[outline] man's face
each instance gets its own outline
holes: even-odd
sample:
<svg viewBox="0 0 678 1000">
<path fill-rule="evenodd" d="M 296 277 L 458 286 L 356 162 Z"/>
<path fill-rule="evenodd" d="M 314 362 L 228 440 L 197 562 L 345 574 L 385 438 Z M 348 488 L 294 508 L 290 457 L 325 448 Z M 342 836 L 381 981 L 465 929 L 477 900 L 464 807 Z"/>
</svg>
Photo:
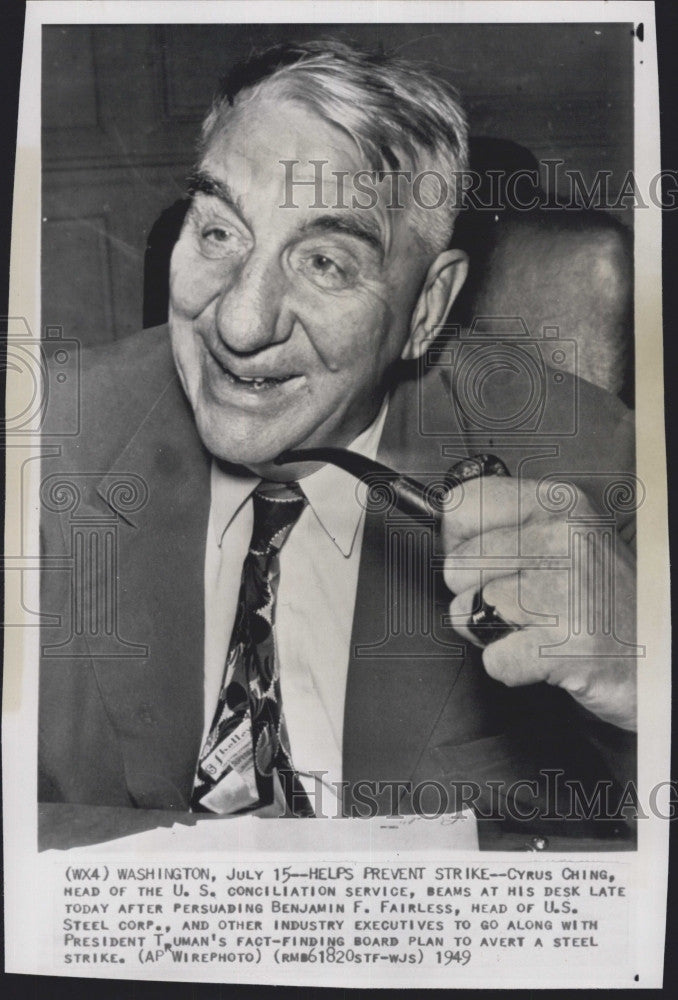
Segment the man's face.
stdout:
<svg viewBox="0 0 678 1000">
<path fill-rule="evenodd" d="M 383 397 L 385 371 L 402 353 L 410 333 L 410 317 L 431 258 L 421 247 L 412 228 L 411 209 L 389 210 L 386 192 L 382 192 L 374 209 L 343 208 L 335 171 L 349 171 L 342 202 L 351 205 L 353 173 L 367 168 L 351 138 L 301 105 L 288 100 L 275 100 L 263 93 L 233 117 L 211 143 L 200 165 L 200 182 L 172 258 L 170 320 L 172 346 L 181 381 L 193 407 L 199 432 L 210 453 L 262 473 L 281 452 L 294 446 L 346 445 L 373 420 Z M 316 195 L 314 185 L 293 186 L 293 207 L 282 207 L 288 198 L 283 160 L 296 160 L 294 180 L 315 178 L 312 160 L 323 160 L 323 207 L 313 207 Z"/>
</svg>

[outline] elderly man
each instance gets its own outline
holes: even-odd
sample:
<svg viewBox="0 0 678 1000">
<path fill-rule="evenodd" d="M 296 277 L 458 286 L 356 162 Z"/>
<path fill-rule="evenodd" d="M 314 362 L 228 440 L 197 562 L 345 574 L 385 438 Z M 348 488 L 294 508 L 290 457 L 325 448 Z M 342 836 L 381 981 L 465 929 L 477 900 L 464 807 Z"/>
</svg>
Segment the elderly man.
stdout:
<svg viewBox="0 0 678 1000">
<path fill-rule="evenodd" d="M 598 515 L 603 479 L 632 467 L 632 422 L 623 405 L 603 392 L 563 376 L 566 392 L 544 399 L 542 423 L 500 456 L 510 476 L 476 476 L 455 490 L 439 525 L 372 509 L 353 477 L 332 465 L 276 462 L 289 449 L 331 446 L 351 449 L 425 482 L 470 456 L 494 451 L 492 433 L 469 427 L 460 414 L 453 366 L 420 364 L 465 279 L 466 257 L 450 246 L 458 204 L 454 181 L 466 167 L 465 123 L 455 95 L 445 83 L 402 60 L 319 43 L 271 49 L 230 73 L 204 124 L 190 210 L 171 259 L 170 324 L 91 354 L 82 367 L 82 435 L 42 470 L 45 487 L 56 469 L 84 484 L 76 513 L 46 500 L 43 521 L 46 556 L 73 556 L 68 518 L 116 525 L 115 544 L 70 589 L 62 572 L 44 572 L 43 612 L 54 617 L 44 629 L 40 701 L 40 794 L 44 801 L 232 814 L 245 811 L 359 815 L 425 809 L 473 805 L 480 815 L 583 828 L 581 797 L 567 807 L 552 775 L 589 794 L 598 782 L 631 778 L 635 719 L 633 564 L 625 522 L 611 545 L 592 546 L 572 587 L 570 510 L 583 522 Z M 572 592 L 583 602 L 600 577 L 610 577 L 614 603 L 589 613 L 588 642 L 572 647 Z M 99 631 L 119 640 L 113 656 L 94 625 L 102 579 L 114 558 L 116 588 Z M 511 380 L 484 401 L 497 429 L 516 407 Z M 562 474 L 574 499 L 567 511 L 544 502 L 539 481 Z M 559 432 L 561 400 L 576 401 L 576 431 Z M 143 498 L 134 507 L 113 488 L 128 477 Z M 496 626 L 485 643 L 473 620 Z"/>
</svg>

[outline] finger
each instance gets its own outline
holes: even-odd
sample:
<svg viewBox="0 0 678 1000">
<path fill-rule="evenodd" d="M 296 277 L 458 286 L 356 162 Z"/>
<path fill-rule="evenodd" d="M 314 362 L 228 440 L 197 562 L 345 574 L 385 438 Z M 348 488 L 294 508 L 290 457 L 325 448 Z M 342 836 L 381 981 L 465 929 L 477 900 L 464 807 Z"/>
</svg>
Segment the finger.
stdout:
<svg viewBox="0 0 678 1000">
<path fill-rule="evenodd" d="M 462 637 L 480 646 L 484 644 L 469 627 L 472 614 L 478 611 L 482 602 L 496 609 L 496 613 L 507 623 L 534 630 L 540 643 L 553 643 L 561 640 L 563 631 L 567 632 L 569 604 L 568 580 L 567 571 L 525 571 L 493 578 L 482 585 L 482 574 L 474 576 L 469 570 L 465 574 L 472 580 L 471 587 L 465 587 L 450 604 L 450 623 Z"/>
<path fill-rule="evenodd" d="M 522 614 L 519 603 L 513 602 L 513 618 L 495 603 L 497 596 L 490 591 L 490 595 L 484 594 L 483 599 L 494 606 L 505 621 L 523 626 L 519 630 L 509 633 L 485 646 L 482 655 L 484 668 L 490 677 L 503 683 L 510 687 L 531 684 L 550 679 L 550 671 L 554 664 L 554 657 L 544 657 L 540 651 L 547 630 L 527 622 Z M 478 608 L 477 594 L 466 591 L 453 602 L 450 609 L 453 626 L 460 635 L 476 646 L 484 646 L 468 628 L 468 621 L 472 612 Z M 516 578 L 513 585 L 514 591 L 518 586 Z M 507 606 L 503 595 L 500 599 Z"/>
<path fill-rule="evenodd" d="M 478 647 L 482 647 L 484 645 L 468 627 L 472 614 L 479 609 L 481 601 L 480 595 L 481 589 L 478 585 L 462 590 L 450 604 L 449 613 L 449 623 L 457 632 L 465 640 Z"/>
<path fill-rule="evenodd" d="M 484 668 L 489 676 L 509 687 L 527 685 L 549 680 L 550 660 L 540 654 L 539 629 L 529 628 L 511 633 L 484 648 L 482 656 Z"/>
<path fill-rule="evenodd" d="M 492 614 L 508 625 L 522 626 L 524 617 L 517 613 L 512 617 L 494 603 L 493 595 L 488 596 L 488 588 L 483 589 L 476 586 L 465 590 L 454 599 L 450 606 L 450 623 L 462 638 L 481 648 L 495 639 L 497 625 L 487 621 L 486 629 L 482 623 L 474 622 L 473 618 L 479 614 L 483 617 L 483 612 L 492 608 Z M 517 576 L 514 575 L 511 585 L 512 590 L 518 586 Z M 505 606 L 515 602 L 502 601 Z"/>
<path fill-rule="evenodd" d="M 540 629 L 529 628 L 509 634 L 486 647 L 482 653 L 483 664 L 488 676 L 510 687 L 544 682 L 561 687 L 583 706 L 603 720 L 621 728 L 633 731 L 637 728 L 635 662 L 633 658 L 620 659 L 547 656 L 540 649 Z"/>
<path fill-rule="evenodd" d="M 447 553 L 443 569 L 446 585 L 455 595 L 472 586 L 474 579 L 480 580 L 480 572 L 485 583 L 495 578 L 514 574 L 520 570 L 559 568 L 568 557 L 568 526 L 557 524 L 550 521 L 524 525 L 517 530 L 510 528 L 499 528 L 459 543 L 452 552 Z M 470 575 L 475 570 L 475 578 Z"/>
<path fill-rule="evenodd" d="M 545 505 L 543 484 L 536 480 L 495 476 L 485 476 L 465 482 L 453 489 L 443 514 L 441 528 L 445 551 L 451 551 L 459 544 L 478 535 L 499 528 L 515 528 L 535 520 L 554 521 L 554 509 Z M 591 508 L 589 501 L 573 483 L 566 481 L 568 494 L 572 494 L 571 505 L 575 505 L 580 515 Z"/>
<path fill-rule="evenodd" d="M 441 527 L 443 544 L 446 551 L 451 551 L 462 542 L 497 528 L 515 528 L 532 514 L 537 509 L 536 484 L 533 480 L 522 480 L 496 476 L 485 476 L 465 482 L 452 491 L 448 510 L 443 514 Z"/>
</svg>

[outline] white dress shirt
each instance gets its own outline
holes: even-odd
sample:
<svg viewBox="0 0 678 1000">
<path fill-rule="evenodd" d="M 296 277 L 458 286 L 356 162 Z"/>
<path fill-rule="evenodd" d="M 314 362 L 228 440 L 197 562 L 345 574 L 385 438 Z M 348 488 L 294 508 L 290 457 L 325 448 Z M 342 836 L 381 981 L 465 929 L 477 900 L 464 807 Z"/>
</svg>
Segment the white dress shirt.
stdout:
<svg viewBox="0 0 678 1000">
<path fill-rule="evenodd" d="M 280 552 L 280 576 L 276 605 L 275 643 L 279 662 L 283 705 L 295 767 L 299 772 L 326 771 L 326 785 L 342 779 L 343 720 L 346 681 L 365 512 L 365 485 L 335 466 L 327 465 L 299 481 L 308 502 Z M 251 494 L 260 481 L 258 477 L 234 477 L 213 461 L 211 473 L 211 501 L 205 561 L 205 658 L 204 689 L 205 721 L 203 741 L 211 726 L 222 684 L 225 661 L 237 607 L 241 570 L 249 545 L 253 519 Z M 348 447 L 372 459 L 376 456 L 388 406 L 386 399 L 376 420 Z M 313 783 L 304 779 L 307 789 Z"/>
</svg>

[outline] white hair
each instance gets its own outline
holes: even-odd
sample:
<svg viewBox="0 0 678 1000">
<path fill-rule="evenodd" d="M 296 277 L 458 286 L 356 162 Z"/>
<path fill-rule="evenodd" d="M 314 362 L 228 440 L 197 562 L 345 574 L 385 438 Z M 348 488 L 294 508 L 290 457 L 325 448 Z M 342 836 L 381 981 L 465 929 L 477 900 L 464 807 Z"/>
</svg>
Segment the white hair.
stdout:
<svg viewBox="0 0 678 1000">
<path fill-rule="evenodd" d="M 461 195 L 457 179 L 468 167 L 468 144 L 466 120 L 455 88 L 422 66 L 392 55 L 366 52 L 333 40 L 281 45 L 256 53 L 225 76 L 202 127 L 200 149 L 203 153 L 237 106 L 238 110 L 264 90 L 275 85 L 278 94 L 304 103 L 323 119 L 349 134 L 373 171 L 409 169 L 413 175 L 429 172 L 421 179 L 415 227 L 426 248 L 437 253 L 449 246 Z"/>
</svg>

